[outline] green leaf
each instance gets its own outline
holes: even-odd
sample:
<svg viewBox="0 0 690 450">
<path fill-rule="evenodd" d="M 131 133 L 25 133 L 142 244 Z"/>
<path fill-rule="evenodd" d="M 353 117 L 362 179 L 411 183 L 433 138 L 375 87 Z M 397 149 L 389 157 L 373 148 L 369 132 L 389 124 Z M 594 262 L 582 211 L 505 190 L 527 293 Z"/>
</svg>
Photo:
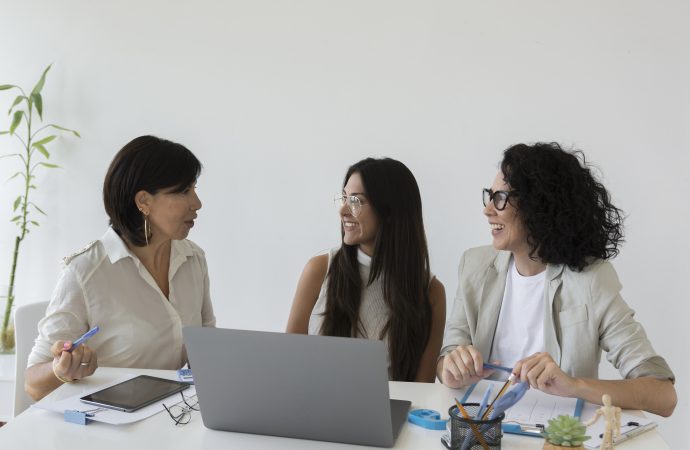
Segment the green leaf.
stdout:
<svg viewBox="0 0 690 450">
<path fill-rule="evenodd" d="M 0 91 L 7 90 L 18 86 L 12 85 L 7 84 L 5 85 L 0 85 Z"/>
<path fill-rule="evenodd" d="M 30 184 L 29 189 L 32 189 L 37 190 L 37 187 L 35 185 L 31 185 Z"/>
<path fill-rule="evenodd" d="M 52 127 L 60 130 L 70 132 L 74 134 L 77 137 L 81 138 L 80 134 L 77 131 L 62 127 L 55 124 L 49 124 L 48 127 Z"/>
<path fill-rule="evenodd" d="M 31 222 L 30 220 L 30 223 L 36 226 L 40 226 L 38 222 L 32 220 Z"/>
<path fill-rule="evenodd" d="M 16 210 L 21 202 L 22 197 L 20 194 L 15 200 L 13 206 L 13 211 L 17 211 Z"/>
<path fill-rule="evenodd" d="M 54 135 L 52 135 L 47 137 L 33 143 L 32 145 L 35 146 L 40 145 L 44 145 L 54 140 L 57 137 Z"/>
<path fill-rule="evenodd" d="M 11 113 L 15 106 L 17 106 L 22 100 L 26 99 L 26 97 L 22 95 L 20 95 L 16 97 L 13 103 L 8 112 L 8 115 L 11 114 Z"/>
<path fill-rule="evenodd" d="M 50 158 L 50 154 L 49 153 L 43 145 L 37 143 L 33 143 L 35 144 L 31 145 L 44 155 L 46 159 L 49 159 Z"/>
<path fill-rule="evenodd" d="M 30 202 L 30 205 L 34 207 L 37 211 L 44 215 L 48 215 L 45 212 L 40 209 L 37 205 L 32 202 Z"/>
<path fill-rule="evenodd" d="M 20 215 L 18 215 L 14 217 L 9 221 L 13 222 L 17 222 L 16 221 L 22 218 L 22 216 Z"/>
<path fill-rule="evenodd" d="M 51 63 L 44 71 L 40 79 L 36 85 L 33 89 L 31 93 L 32 97 L 35 94 L 40 94 L 45 82 L 46 75 L 50 68 L 51 68 L 52 64 Z"/>
<path fill-rule="evenodd" d="M 19 125 L 23 116 L 23 112 L 21 111 L 16 111 L 14 114 L 12 122 L 9 131 L 10 134 L 13 134 L 16 129 Z"/>
<path fill-rule="evenodd" d="M 0 135 L 9 134 L 9 131 L 0 131 Z"/>
<path fill-rule="evenodd" d="M 22 172 L 16 172 L 15 174 L 11 176 L 8 180 L 9 181 L 15 178 L 20 175 L 24 176 L 26 178 L 25 174 Z"/>
<path fill-rule="evenodd" d="M 42 162 L 38 163 L 38 164 L 48 168 L 58 168 L 61 166 L 54 164 Z"/>
<path fill-rule="evenodd" d="M 42 98 L 41 94 L 36 93 L 31 95 L 31 99 L 32 99 L 35 105 L 39 115 L 39 117 L 42 121 L 42 117 L 43 107 Z"/>
</svg>

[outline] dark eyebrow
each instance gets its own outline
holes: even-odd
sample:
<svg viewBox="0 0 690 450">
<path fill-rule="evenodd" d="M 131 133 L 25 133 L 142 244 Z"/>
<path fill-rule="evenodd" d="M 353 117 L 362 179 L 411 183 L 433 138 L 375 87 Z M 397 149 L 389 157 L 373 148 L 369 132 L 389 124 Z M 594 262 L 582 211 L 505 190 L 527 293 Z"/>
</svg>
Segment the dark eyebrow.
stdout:
<svg viewBox="0 0 690 450">
<path fill-rule="evenodd" d="M 366 198 L 366 193 L 360 193 L 358 192 L 347 194 L 344 190 L 342 191 L 343 195 L 350 196 L 359 196 L 357 195 L 365 196 Z"/>
</svg>

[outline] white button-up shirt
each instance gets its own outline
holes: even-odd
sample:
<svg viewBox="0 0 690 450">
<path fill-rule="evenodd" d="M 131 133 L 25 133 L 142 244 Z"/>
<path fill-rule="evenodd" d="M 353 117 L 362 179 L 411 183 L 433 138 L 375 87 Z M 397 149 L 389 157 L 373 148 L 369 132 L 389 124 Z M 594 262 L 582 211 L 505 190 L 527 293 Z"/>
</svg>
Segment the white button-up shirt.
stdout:
<svg viewBox="0 0 690 450">
<path fill-rule="evenodd" d="M 88 345 L 97 352 L 99 366 L 162 369 L 178 369 L 187 361 L 182 334 L 182 326 L 215 326 L 215 319 L 209 293 L 209 279 L 204 252 L 190 240 L 172 241 L 169 271 L 169 299 L 165 297 L 149 272 L 113 229 L 109 228 L 101 239 L 91 244 L 79 253 L 65 259 L 65 267 L 54 291 L 45 316 L 38 324 L 39 334 L 28 360 L 28 366 L 53 360 L 50 347 L 56 340 L 74 340 L 94 326 L 100 326 L 100 331 L 88 341 Z"/>
</svg>

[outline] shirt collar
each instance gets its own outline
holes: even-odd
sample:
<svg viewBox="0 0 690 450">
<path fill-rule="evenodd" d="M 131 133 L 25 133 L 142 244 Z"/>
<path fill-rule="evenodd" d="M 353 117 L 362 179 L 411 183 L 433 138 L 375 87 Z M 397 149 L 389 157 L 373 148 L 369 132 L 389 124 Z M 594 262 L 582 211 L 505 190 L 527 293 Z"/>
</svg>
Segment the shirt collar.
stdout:
<svg viewBox="0 0 690 450">
<path fill-rule="evenodd" d="M 512 256 L 511 252 L 499 250 L 494 260 L 492 265 L 497 272 L 507 274 L 509 269 Z M 547 264 L 547 268 L 545 272 L 545 277 L 550 281 L 554 280 L 562 275 L 565 266 L 561 264 Z"/>
<path fill-rule="evenodd" d="M 137 258 L 130 251 L 123 240 L 112 227 L 109 227 L 101 239 L 102 243 L 110 261 L 113 264 L 121 259 L 128 257 Z"/>
<path fill-rule="evenodd" d="M 369 267 L 371 266 L 371 260 L 372 258 L 365 253 L 358 247 L 357 257 L 359 264 L 360 264 L 364 266 Z"/>
<path fill-rule="evenodd" d="M 109 259 L 113 264 L 122 259 L 129 257 L 138 262 L 138 258 L 131 252 L 123 240 L 112 227 L 109 227 L 101 240 Z M 185 240 L 178 241 L 174 239 L 171 244 L 171 253 L 170 258 L 171 264 L 179 258 L 182 262 L 188 257 L 193 256 L 193 250 L 191 244 Z"/>
</svg>

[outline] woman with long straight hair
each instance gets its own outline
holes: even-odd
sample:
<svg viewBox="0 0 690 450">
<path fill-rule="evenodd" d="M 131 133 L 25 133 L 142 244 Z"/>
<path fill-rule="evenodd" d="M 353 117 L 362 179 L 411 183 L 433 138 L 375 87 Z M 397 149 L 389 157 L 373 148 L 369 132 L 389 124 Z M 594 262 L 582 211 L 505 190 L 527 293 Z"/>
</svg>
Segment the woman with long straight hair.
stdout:
<svg viewBox="0 0 690 450">
<path fill-rule="evenodd" d="M 421 196 L 415 178 L 403 163 L 389 158 L 377 159 L 367 158 L 351 166 L 346 174 L 342 191 L 335 199 L 341 219 L 342 245 L 326 253 L 313 257 L 306 265 L 298 284 L 286 332 L 384 340 L 388 348 L 389 378 L 393 380 L 433 382 L 437 357 L 441 344 L 445 319 L 445 291 L 442 283 L 431 274 L 422 214 Z"/>
</svg>

